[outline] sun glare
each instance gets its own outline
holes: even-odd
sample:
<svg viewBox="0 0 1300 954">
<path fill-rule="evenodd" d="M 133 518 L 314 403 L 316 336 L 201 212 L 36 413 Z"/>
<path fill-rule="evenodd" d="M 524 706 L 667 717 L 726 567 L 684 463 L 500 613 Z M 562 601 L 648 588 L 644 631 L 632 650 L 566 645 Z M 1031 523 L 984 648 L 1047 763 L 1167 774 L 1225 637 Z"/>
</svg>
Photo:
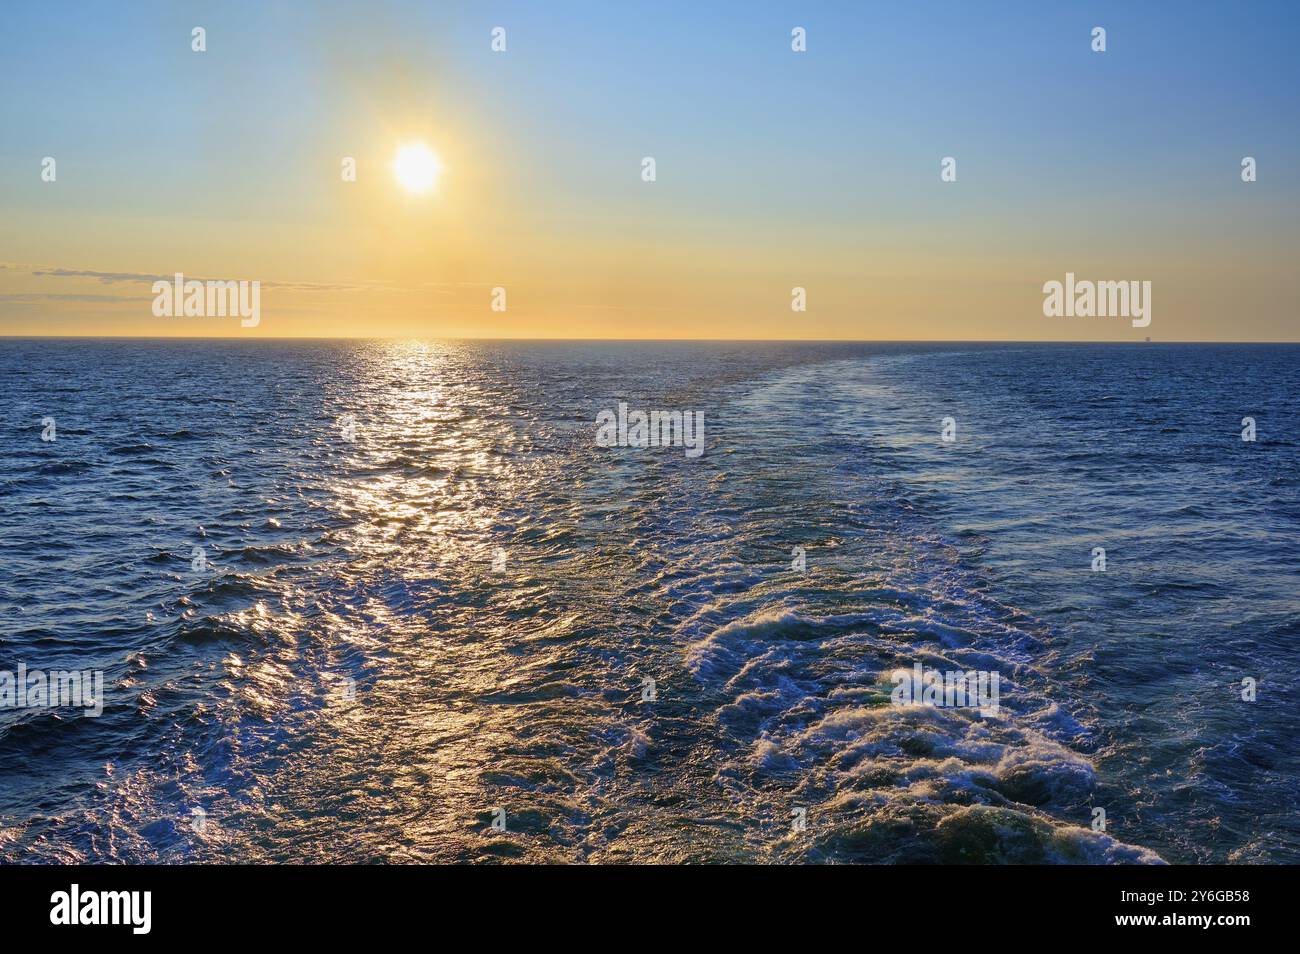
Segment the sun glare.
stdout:
<svg viewBox="0 0 1300 954">
<path fill-rule="evenodd" d="M 417 193 L 425 192 L 432 188 L 437 178 L 440 166 L 437 156 L 424 144 L 409 144 L 401 147 L 393 164 L 394 173 L 399 183 L 409 191 Z"/>
</svg>

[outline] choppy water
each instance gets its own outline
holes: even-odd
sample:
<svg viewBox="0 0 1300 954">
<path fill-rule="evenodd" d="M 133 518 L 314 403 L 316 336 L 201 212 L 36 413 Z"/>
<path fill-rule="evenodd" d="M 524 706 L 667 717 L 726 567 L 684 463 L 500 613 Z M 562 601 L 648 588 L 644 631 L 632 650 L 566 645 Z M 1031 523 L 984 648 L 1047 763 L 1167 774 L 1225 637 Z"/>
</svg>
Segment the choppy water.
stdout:
<svg viewBox="0 0 1300 954">
<path fill-rule="evenodd" d="M 72 709 L 0 709 L 0 856 L 19 861 L 417 860 L 674 861 L 1300 861 L 1297 659 L 1300 648 L 1300 491 L 1297 486 L 1300 348 L 1272 346 L 948 346 L 325 342 L 1 341 L 0 350 L 0 668 L 103 669 L 108 697 L 99 719 Z M 623 400 L 633 407 L 704 411 L 707 453 L 595 446 L 595 415 Z M 1001 674 L 1001 712 L 890 705 L 889 672 L 915 664 Z M 1258 442 L 1240 440 L 1242 417 L 1257 419 Z M 1257 702 L 1241 701 L 1242 678 L 1258 679 Z M 1091 572 L 1093 547 L 1107 548 L 1107 571 Z M 957 420 L 957 441 L 939 440 L 944 416 Z M 41 441 L 43 417 L 55 418 L 57 441 Z M 804 547 L 807 572 L 792 568 L 792 548 Z M 1106 832 L 1092 830 L 1095 807 L 1106 809 Z"/>
</svg>

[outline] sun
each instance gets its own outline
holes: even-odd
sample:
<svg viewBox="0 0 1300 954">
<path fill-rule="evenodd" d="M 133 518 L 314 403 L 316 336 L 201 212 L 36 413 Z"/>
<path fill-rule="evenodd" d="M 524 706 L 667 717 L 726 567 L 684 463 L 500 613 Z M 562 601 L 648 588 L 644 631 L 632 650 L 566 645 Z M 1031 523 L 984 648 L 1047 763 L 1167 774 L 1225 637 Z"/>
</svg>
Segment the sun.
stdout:
<svg viewBox="0 0 1300 954">
<path fill-rule="evenodd" d="M 415 193 L 423 193 L 432 188 L 438 176 L 440 165 L 438 158 L 426 145 L 415 143 L 401 146 L 393 163 L 393 171 L 399 183 L 408 190 Z"/>
</svg>

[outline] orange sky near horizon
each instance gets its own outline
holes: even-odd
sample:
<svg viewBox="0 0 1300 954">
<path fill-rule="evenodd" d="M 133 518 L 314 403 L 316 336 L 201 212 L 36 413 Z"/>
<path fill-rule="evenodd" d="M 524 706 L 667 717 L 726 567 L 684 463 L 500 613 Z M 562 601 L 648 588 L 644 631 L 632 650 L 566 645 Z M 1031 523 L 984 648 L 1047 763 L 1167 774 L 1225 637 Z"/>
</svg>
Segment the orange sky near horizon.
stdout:
<svg viewBox="0 0 1300 954">
<path fill-rule="evenodd" d="M 488 23 L 468 11 L 429 11 L 395 2 L 368 14 L 318 11 L 298 18 L 258 7 L 205 13 L 207 50 L 191 50 L 189 13 L 79 23 L 28 10 L 10 33 L 23 41 L 0 71 L 12 89 L 36 63 L 57 67 L 41 104 L 0 93 L 7 142 L 0 149 L 0 335 L 134 336 L 1115 341 L 1300 341 L 1296 133 L 1276 121 L 1289 99 L 1210 100 L 1195 123 L 1163 100 L 1178 83 L 1202 97 L 1236 75 L 1190 57 L 1198 42 L 1285 70 L 1269 31 L 1205 39 L 1194 16 L 1173 26 L 1118 7 L 1108 22 L 1124 42 L 1102 57 L 1088 50 L 1086 31 L 1059 11 L 1011 30 L 953 7 L 961 40 L 928 32 L 920 13 L 868 25 L 855 13 L 807 17 L 809 50 L 792 52 L 787 14 L 761 8 L 746 23 L 684 31 L 671 15 L 642 24 L 616 11 L 510 12 L 508 51 L 492 50 Z M 1046 318 L 1043 285 L 1070 272 L 1082 280 L 1152 282 L 1152 324 L 1134 328 L 1127 318 Z M 236 318 L 155 316 L 153 282 L 180 272 L 189 278 L 260 282 L 260 321 L 247 328 Z M 403 143 L 426 143 L 442 164 L 435 187 L 418 195 L 400 184 L 390 165 Z M 1080 109 L 1108 116 L 1103 139 L 1077 135 Z M 1238 166 L 1247 149 L 1261 154 L 1259 181 L 1243 183 Z M 869 35 L 887 39 L 871 56 L 842 38 Z M 941 181 L 940 160 L 957 157 L 957 181 Z M 655 181 L 642 178 L 642 157 L 656 158 Z M 57 178 L 42 178 L 43 157 L 57 159 Z M 806 289 L 806 311 L 792 310 L 793 289 Z M 343 158 L 356 159 L 356 181 L 342 177 Z"/>
</svg>

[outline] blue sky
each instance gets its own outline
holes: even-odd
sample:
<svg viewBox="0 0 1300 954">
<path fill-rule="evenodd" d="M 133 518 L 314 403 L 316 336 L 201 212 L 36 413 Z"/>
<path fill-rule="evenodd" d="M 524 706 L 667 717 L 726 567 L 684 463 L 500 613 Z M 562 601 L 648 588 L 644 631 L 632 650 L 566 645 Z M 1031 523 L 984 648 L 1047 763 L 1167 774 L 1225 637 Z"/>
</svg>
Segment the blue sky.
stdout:
<svg viewBox="0 0 1300 954">
<path fill-rule="evenodd" d="M 1241 264 L 1253 276 L 1297 252 L 1300 76 L 1294 49 L 1300 13 L 1291 3 L 727 3 L 419 3 L 222 3 L 56 3 L 13 6 L 0 39 L 0 207 L 29 233 L 0 239 L 0 261 L 103 265 L 104 229 L 162 228 L 180 206 L 192 227 L 330 229 L 346 219 L 316 169 L 332 168 L 338 155 L 359 155 L 417 115 L 435 141 L 444 133 L 464 147 L 453 155 L 482 234 L 558 236 L 582 245 L 630 241 L 627 257 L 688 239 L 724 257 L 763 256 L 787 245 L 799 267 L 851 282 L 836 255 L 911 254 L 917 263 L 1042 259 L 1159 271 L 1174 260 Z M 297 278 L 331 279 L 340 257 L 323 254 L 318 275 L 306 256 L 275 266 Z M 627 170 L 645 154 L 657 157 L 659 179 L 651 199 Z M 45 154 L 60 157 L 60 189 L 42 189 L 31 164 Z M 958 157 L 956 189 L 935 189 L 938 158 Z M 1258 157 L 1260 180 L 1244 192 L 1237 170 L 1243 154 Z M 476 281 L 469 264 L 460 274 L 440 258 L 428 266 L 446 281 Z M 208 52 L 196 58 L 187 41 L 194 24 L 208 29 Z M 808 53 L 792 55 L 788 37 L 796 24 L 808 30 Z M 1107 28 L 1107 53 L 1092 53 L 1088 33 L 1096 24 Z M 488 30 L 507 28 L 508 54 L 491 53 Z M 142 245 L 140 271 L 161 267 L 159 251 Z M 1296 285 L 1283 282 L 1269 295 L 1281 303 Z"/>
</svg>

